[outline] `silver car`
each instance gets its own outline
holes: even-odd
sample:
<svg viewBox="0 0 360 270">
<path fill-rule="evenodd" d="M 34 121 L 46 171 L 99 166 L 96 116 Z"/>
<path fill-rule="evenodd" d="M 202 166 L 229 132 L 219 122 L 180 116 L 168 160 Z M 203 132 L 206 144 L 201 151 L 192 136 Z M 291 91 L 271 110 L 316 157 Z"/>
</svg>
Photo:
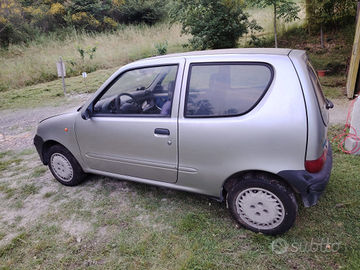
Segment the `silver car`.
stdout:
<svg viewBox="0 0 360 270">
<path fill-rule="evenodd" d="M 80 184 L 87 173 L 96 174 L 207 195 L 221 201 L 225 200 L 232 216 L 240 225 L 253 231 L 271 235 L 281 234 L 290 229 L 296 220 L 298 207 L 295 194 L 299 194 L 306 208 L 316 204 L 328 183 L 332 167 L 332 151 L 327 136 L 329 118 L 328 109 L 334 106 L 323 95 L 317 76 L 304 51 L 287 49 L 229 49 L 186 53 L 162 56 L 136 61 L 121 68 L 106 81 L 82 107 L 41 121 L 38 127 L 34 142 L 43 164 L 48 165 L 54 177 L 64 185 L 72 186 Z"/>
</svg>

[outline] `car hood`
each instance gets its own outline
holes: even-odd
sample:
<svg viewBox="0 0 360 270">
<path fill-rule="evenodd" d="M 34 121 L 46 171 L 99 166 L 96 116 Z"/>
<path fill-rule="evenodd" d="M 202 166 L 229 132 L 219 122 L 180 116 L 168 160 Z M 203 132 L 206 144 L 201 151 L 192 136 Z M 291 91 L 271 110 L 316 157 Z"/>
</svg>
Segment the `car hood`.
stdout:
<svg viewBox="0 0 360 270">
<path fill-rule="evenodd" d="M 62 115 L 68 114 L 72 114 L 78 112 L 79 112 L 82 107 L 81 105 L 80 107 L 78 106 L 76 107 L 74 107 L 68 110 L 61 113 L 56 114 L 48 117 L 41 120 L 40 123 L 41 123 L 49 119 Z"/>
</svg>

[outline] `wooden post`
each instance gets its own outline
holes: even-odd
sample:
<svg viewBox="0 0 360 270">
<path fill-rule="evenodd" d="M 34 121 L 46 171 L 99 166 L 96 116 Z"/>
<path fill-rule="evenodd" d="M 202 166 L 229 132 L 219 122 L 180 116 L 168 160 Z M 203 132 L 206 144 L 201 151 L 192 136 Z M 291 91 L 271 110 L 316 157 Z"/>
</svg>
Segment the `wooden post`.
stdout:
<svg viewBox="0 0 360 270">
<path fill-rule="evenodd" d="M 360 20 L 358 20 L 357 24 L 352 53 L 350 63 L 348 75 L 346 89 L 347 87 L 347 95 L 349 99 L 353 99 L 354 95 L 356 84 L 359 84 L 360 79 L 358 76 L 359 67 L 360 59 Z"/>
<path fill-rule="evenodd" d="M 65 69 L 61 68 L 61 73 L 63 86 L 64 96 L 66 96 L 66 90 L 65 81 L 64 76 L 65 78 L 64 70 Z M 60 57 L 60 63 L 61 67 L 64 65 L 62 61 L 62 57 Z"/>
<path fill-rule="evenodd" d="M 63 85 L 64 96 L 66 96 L 66 90 L 65 81 L 64 77 L 66 76 L 65 70 L 65 66 L 63 60 L 62 62 L 62 57 L 60 57 L 60 61 L 58 62 L 57 63 L 57 67 L 58 77 L 62 77 L 62 81 Z"/>
</svg>

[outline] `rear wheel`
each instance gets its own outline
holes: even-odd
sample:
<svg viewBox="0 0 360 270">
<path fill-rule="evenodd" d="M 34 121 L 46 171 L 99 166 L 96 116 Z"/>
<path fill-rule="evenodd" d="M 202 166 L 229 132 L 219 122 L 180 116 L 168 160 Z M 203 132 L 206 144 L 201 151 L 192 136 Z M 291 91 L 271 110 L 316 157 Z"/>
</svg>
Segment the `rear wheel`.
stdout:
<svg viewBox="0 0 360 270">
<path fill-rule="evenodd" d="M 296 220 L 298 208 L 295 195 L 291 189 L 279 181 L 275 180 L 261 179 L 247 179 L 235 185 L 229 192 L 227 198 L 228 207 L 233 218 L 243 227 L 255 232 L 260 232 L 269 235 L 276 235 L 281 234 L 290 229 Z"/>
<path fill-rule="evenodd" d="M 73 155 L 65 148 L 59 145 L 53 145 L 49 150 L 48 157 L 49 155 L 48 165 L 50 170 L 53 175 L 58 181 L 64 185 L 69 186 L 76 186 L 82 182 L 86 175 L 83 171 L 81 167 Z"/>
</svg>

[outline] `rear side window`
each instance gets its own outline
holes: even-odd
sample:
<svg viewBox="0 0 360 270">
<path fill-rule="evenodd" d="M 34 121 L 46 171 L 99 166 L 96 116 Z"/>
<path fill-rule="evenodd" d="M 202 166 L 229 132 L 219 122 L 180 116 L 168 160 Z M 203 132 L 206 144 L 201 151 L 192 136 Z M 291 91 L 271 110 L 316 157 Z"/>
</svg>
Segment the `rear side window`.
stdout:
<svg viewBox="0 0 360 270">
<path fill-rule="evenodd" d="M 271 66 L 267 64 L 257 63 L 224 63 L 220 64 L 195 64 L 191 65 L 187 89 L 187 93 L 185 111 L 185 117 L 211 117 L 232 116 L 244 114 L 251 110 L 261 99 L 270 85 L 273 77 L 273 70 Z"/>
</svg>

